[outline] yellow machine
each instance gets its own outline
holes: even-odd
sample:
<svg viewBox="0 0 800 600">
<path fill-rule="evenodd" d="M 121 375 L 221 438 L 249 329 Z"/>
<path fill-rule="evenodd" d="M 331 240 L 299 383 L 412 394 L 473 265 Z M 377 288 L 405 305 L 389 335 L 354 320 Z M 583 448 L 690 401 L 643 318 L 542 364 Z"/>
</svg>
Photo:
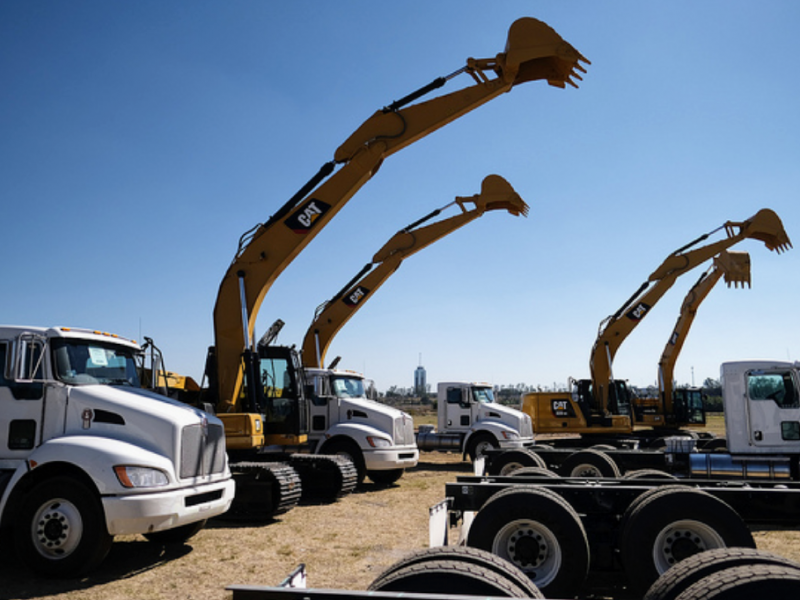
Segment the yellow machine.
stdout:
<svg viewBox="0 0 800 600">
<path fill-rule="evenodd" d="M 762 209 L 756 215 L 742 222 L 728 222 L 670 254 L 662 264 L 621 308 L 602 322 L 590 356 L 591 378 L 571 382 L 572 390 L 565 392 L 539 392 L 523 394 L 522 410 L 531 416 L 535 433 L 555 433 L 591 435 L 628 434 L 633 433 L 633 421 L 631 417 L 631 394 L 626 382 L 612 377 L 612 360 L 622 343 L 680 276 L 743 240 L 748 238 L 762 241 L 769 250 L 781 252 L 792 246 L 779 217 L 770 209 Z M 691 249 L 720 230 L 724 230 L 726 237 L 719 241 Z"/>
<path fill-rule="evenodd" d="M 523 18 L 512 23 L 504 52 L 487 59 L 468 59 L 465 66 L 447 76 L 439 78 L 373 114 L 335 151 L 334 156 L 291 198 L 265 222 L 255 226 L 241 237 L 236 255 L 221 282 L 213 314 L 215 338 L 207 358 L 206 371 L 209 386 L 198 402 L 213 407 L 223 422 L 234 476 L 251 478 L 253 484 L 265 484 L 265 493 L 237 491 L 237 504 L 250 503 L 249 513 L 270 516 L 291 507 L 289 488 L 297 488 L 294 475 L 273 461 L 289 460 L 296 469 L 316 469 L 315 457 L 281 454 L 280 448 L 287 449 L 307 442 L 308 413 L 302 369 L 290 349 L 270 346 L 277 332 L 268 332 L 261 344 L 255 344 L 255 324 L 259 309 L 274 281 L 342 207 L 378 170 L 385 158 L 526 81 L 544 80 L 556 88 L 574 84 L 587 60 L 551 28 L 537 19 Z M 461 73 L 471 77 L 471 84 L 454 92 L 416 103 L 418 99 L 441 87 Z M 269 472 L 284 469 L 278 492 Z M 337 486 L 345 489 L 347 476 L 341 464 Z M 279 452 L 270 454 L 265 450 L 277 446 Z M 312 481 L 303 478 L 304 492 Z"/>
<path fill-rule="evenodd" d="M 469 197 L 457 197 L 452 203 L 429 214 L 399 231 L 373 256 L 372 260 L 341 290 L 332 298 L 317 309 L 314 319 L 305 336 L 302 347 L 302 362 L 304 367 L 324 368 L 325 355 L 334 336 L 355 313 L 400 266 L 405 259 L 479 217 L 488 211 L 505 209 L 513 215 L 527 215 L 528 207 L 506 180 L 497 175 L 490 175 L 483 180 L 480 194 Z M 437 216 L 452 205 L 458 205 L 462 213 L 422 227 L 419 226 Z M 474 204 L 474 209 L 467 209 L 467 203 Z"/>
<path fill-rule="evenodd" d="M 728 287 L 751 286 L 750 255 L 746 252 L 731 252 L 723 251 L 713 259 L 713 265 L 703 273 L 687 294 L 681 306 L 679 316 L 658 363 L 659 398 L 633 398 L 633 406 L 634 424 L 660 428 L 666 427 L 677 428 L 688 426 L 703 426 L 706 421 L 701 388 L 674 388 L 674 368 L 694 320 L 699 307 L 719 280 L 723 278 Z"/>
</svg>

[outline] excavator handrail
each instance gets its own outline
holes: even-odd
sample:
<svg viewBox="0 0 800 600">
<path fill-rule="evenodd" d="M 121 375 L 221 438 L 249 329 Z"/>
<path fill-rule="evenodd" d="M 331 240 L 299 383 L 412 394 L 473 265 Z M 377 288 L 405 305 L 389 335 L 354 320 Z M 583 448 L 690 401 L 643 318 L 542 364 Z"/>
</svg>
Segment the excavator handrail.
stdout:
<svg viewBox="0 0 800 600">
<path fill-rule="evenodd" d="M 324 361 L 327 350 L 334 337 L 376 291 L 400 266 L 402 261 L 481 216 L 487 211 L 504 209 L 513 215 L 527 215 L 528 207 L 505 179 L 496 175 L 490 175 L 483 180 L 481 193 L 471 197 L 459 197 L 443 207 L 435 210 L 400 230 L 374 255 L 372 260 L 333 297 L 319 306 L 303 340 L 302 349 L 302 362 L 304 367 L 324 368 Z M 451 217 L 422 226 L 455 204 L 462 212 Z M 466 207 L 467 202 L 475 205 L 471 210 Z"/>
<path fill-rule="evenodd" d="M 450 79 L 460 73 L 468 73 L 475 84 L 419 103 L 408 104 L 441 86 L 438 79 L 388 106 L 388 111 L 378 110 L 360 126 L 337 148 L 332 161 L 327 164 L 265 223 L 250 230 L 241 238 L 239 248 L 220 285 L 214 311 L 215 340 L 207 361 L 210 386 L 216 390 L 219 413 L 234 410 L 240 401 L 244 369 L 243 357 L 252 351 L 256 318 L 264 297 L 277 277 L 346 203 L 377 171 L 385 158 L 524 82 L 544 79 L 555 87 L 576 86 L 573 78 L 580 79 L 578 72 L 586 72 L 580 62 L 589 63 L 583 56 L 546 24 L 531 18 L 522 18 L 514 22 L 509 30 L 505 51 L 490 59 L 468 59 L 466 66 L 451 74 Z"/>
</svg>

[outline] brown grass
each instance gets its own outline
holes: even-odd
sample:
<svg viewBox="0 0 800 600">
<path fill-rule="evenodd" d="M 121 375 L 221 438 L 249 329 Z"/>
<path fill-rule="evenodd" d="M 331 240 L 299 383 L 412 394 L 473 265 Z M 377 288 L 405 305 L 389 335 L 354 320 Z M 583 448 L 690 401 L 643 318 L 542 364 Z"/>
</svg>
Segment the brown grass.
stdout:
<svg viewBox="0 0 800 600">
<path fill-rule="evenodd" d="M 443 497 L 445 483 L 453 481 L 457 475 L 469 474 L 471 467 L 456 454 L 424 453 L 417 468 L 409 470 L 396 486 L 382 490 L 370 486 L 334 504 L 298 507 L 270 524 L 256 526 L 214 522 L 183 547 L 167 550 L 150 544 L 139 536 L 128 536 L 116 541 L 107 560 L 95 574 L 77 581 L 52 581 L 37 579 L 32 572 L 20 565 L 6 548 L 0 560 L 0 600 L 43 598 L 78 600 L 114 600 L 118 599 L 165 600 L 185 599 L 222 600 L 230 596 L 225 587 L 232 584 L 276 585 L 299 563 L 307 564 L 310 587 L 354 589 L 365 589 L 380 572 L 405 554 L 426 547 L 428 542 L 428 508 Z M 755 532 L 757 545 L 800 562 L 800 532 Z"/>
</svg>

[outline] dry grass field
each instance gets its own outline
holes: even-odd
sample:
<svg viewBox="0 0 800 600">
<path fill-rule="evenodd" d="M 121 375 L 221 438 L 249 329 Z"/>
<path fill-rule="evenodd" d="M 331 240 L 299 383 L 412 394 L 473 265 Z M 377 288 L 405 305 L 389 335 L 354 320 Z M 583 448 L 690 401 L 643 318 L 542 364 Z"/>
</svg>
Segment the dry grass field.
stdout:
<svg viewBox="0 0 800 600">
<path fill-rule="evenodd" d="M 428 546 L 428 507 L 443 497 L 445 483 L 470 472 L 470 465 L 455 454 L 423 453 L 419 466 L 408 471 L 399 484 L 385 490 L 368 486 L 334 504 L 298 507 L 271 523 L 259 526 L 214 522 L 183 547 L 167 549 L 155 546 L 136 536 L 117 539 L 107 560 L 96 573 L 83 579 L 71 581 L 38 580 L 30 571 L 18 564 L 10 551 L 4 547 L 0 563 L 0 600 L 43 598 L 65 600 L 171 600 L 180 599 L 224 600 L 230 596 L 225 587 L 232 584 L 276 585 L 299 563 L 307 564 L 310 587 L 364 589 L 385 568 L 407 553 Z M 800 532 L 757 532 L 758 546 L 800 561 Z"/>
</svg>

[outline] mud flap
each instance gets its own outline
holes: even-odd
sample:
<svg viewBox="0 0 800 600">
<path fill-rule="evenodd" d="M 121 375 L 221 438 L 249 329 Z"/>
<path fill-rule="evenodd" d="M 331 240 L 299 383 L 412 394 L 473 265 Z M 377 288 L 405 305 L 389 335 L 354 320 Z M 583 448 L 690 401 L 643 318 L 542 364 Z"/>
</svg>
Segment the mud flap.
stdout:
<svg viewBox="0 0 800 600">
<path fill-rule="evenodd" d="M 473 474 L 476 476 L 483 476 L 485 473 L 486 457 L 482 455 L 475 458 L 473 465 Z"/>
<path fill-rule="evenodd" d="M 447 546 L 449 541 L 449 510 L 451 502 L 451 498 L 446 498 L 429 508 L 429 547 L 434 547 Z"/>
</svg>

